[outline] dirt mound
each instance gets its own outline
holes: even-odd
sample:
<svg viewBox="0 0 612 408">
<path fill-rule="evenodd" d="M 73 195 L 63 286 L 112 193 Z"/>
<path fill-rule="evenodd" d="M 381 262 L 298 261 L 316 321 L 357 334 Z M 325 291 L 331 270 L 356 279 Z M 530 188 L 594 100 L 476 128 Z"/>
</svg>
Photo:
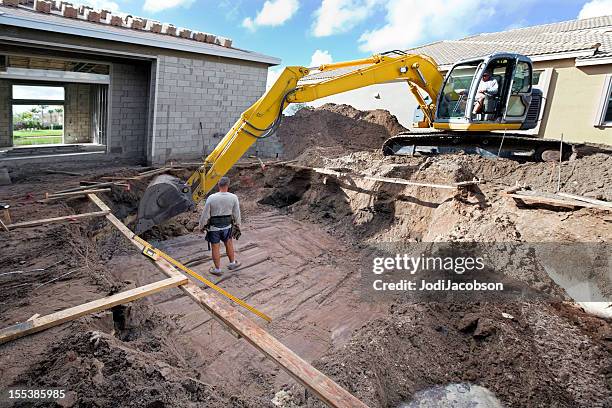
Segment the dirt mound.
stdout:
<svg viewBox="0 0 612 408">
<path fill-rule="evenodd" d="M 550 309 L 528 304 L 431 304 L 394 305 L 386 318 L 372 321 L 357 332 L 348 345 L 338 352 L 330 353 L 319 361 L 318 366 L 371 407 L 396 406 L 411 400 L 416 392 L 439 384 L 458 383 L 478 384 L 492 391 L 507 407 L 571 407 L 606 406 L 612 402 L 605 375 L 611 370 L 609 355 L 604 342 L 593 339 L 585 330 L 585 324 L 575 325 Z M 606 323 L 587 316 L 581 316 L 587 321 L 594 320 L 601 331 Z"/>
<path fill-rule="evenodd" d="M 148 322 L 145 335 L 151 337 L 145 340 L 148 347 L 140 350 L 128 341 L 121 341 L 112 335 L 98 331 L 87 331 L 85 326 L 51 348 L 41 361 L 18 379 L 13 386 L 50 387 L 60 387 L 67 390 L 67 396 L 60 406 L 82 406 L 115 407 L 120 400 L 123 407 L 147 407 L 151 408 L 204 406 L 209 407 L 227 407 L 228 405 L 246 407 L 265 406 L 267 401 L 247 400 L 241 397 L 228 394 L 220 387 L 211 385 L 198 380 L 196 372 L 190 369 L 184 355 L 164 337 L 152 330 L 160 323 Z M 28 406 L 48 406 L 47 402 Z"/>
<path fill-rule="evenodd" d="M 338 148 L 341 155 L 347 151 L 380 149 L 384 141 L 388 138 L 406 130 L 398 121 L 396 117 L 385 110 L 360 111 L 348 105 L 326 104 L 315 109 L 301 109 L 294 116 L 284 117 L 277 134 L 283 146 L 285 157 L 289 159 L 293 159 L 314 147 L 333 148 Z"/>
<path fill-rule="evenodd" d="M 385 183 L 357 178 L 339 179 L 311 172 L 309 186 L 306 190 L 293 183 L 275 183 L 276 177 L 288 177 L 284 172 L 296 173 L 288 168 L 263 176 L 271 188 L 260 190 L 263 194 L 291 197 L 293 202 L 280 206 L 302 219 L 323 223 L 330 233 L 364 242 L 378 242 L 392 240 L 425 241 L 525 242 L 606 242 L 612 237 L 612 228 L 600 211 L 588 209 L 568 211 L 562 209 L 520 208 L 511 200 L 500 195 L 501 190 L 519 183 L 540 191 L 552 192 L 556 189 L 559 165 L 550 163 L 520 163 L 509 160 L 493 160 L 473 155 L 456 155 L 429 157 L 384 157 L 378 152 L 356 152 L 340 157 L 314 157 L 315 165 L 339 170 L 344 172 L 403 179 L 419 182 L 447 184 L 478 179 L 485 182 L 458 195 L 456 191 Z M 612 189 L 607 181 L 612 179 L 612 155 L 598 154 L 563 163 L 561 170 L 561 191 L 606 200 L 612 200 Z M 274 196 L 260 202 L 274 204 Z"/>
</svg>

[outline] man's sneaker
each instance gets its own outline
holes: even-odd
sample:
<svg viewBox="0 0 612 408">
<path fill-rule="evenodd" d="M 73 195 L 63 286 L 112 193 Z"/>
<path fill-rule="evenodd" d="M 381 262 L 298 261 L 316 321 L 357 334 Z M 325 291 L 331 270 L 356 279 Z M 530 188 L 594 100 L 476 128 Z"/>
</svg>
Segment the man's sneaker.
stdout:
<svg viewBox="0 0 612 408">
<path fill-rule="evenodd" d="M 234 270 L 241 266 L 241 263 L 238 261 L 233 261 L 235 262 L 231 262 L 228 266 L 229 271 L 230 270 Z"/>
<path fill-rule="evenodd" d="M 211 274 L 217 276 L 222 276 L 223 274 L 222 270 L 220 269 L 218 269 L 213 266 L 214 267 L 210 267 L 209 272 Z"/>
</svg>

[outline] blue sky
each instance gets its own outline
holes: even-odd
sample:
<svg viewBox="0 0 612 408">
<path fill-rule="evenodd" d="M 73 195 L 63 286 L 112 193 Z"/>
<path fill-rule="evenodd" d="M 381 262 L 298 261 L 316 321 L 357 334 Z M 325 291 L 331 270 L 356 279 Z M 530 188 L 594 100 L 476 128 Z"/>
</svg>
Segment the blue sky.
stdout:
<svg viewBox="0 0 612 408">
<path fill-rule="evenodd" d="M 171 23 L 179 26 L 232 38 L 236 47 L 260 52 L 281 58 L 283 65 L 305 65 L 358 58 L 393 48 L 406 48 L 442 39 L 458 38 L 471 34 L 573 19 L 582 16 L 612 14 L 612 0 L 362 0 L 215 0 L 84 0 L 91 5 Z"/>
</svg>

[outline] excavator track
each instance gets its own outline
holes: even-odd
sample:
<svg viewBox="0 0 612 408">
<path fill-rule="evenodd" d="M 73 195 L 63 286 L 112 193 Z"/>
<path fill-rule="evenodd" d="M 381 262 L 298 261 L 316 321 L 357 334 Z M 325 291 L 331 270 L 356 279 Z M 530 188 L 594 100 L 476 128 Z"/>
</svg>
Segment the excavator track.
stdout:
<svg viewBox="0 0 612 408">
<path fill-rule="evenodd" d="M 386 140 L 382 148 L 383 155 L 433 155 L 458 153 L 477 154 L 484 157 L 495 158 L 501 157 L 521 161 L 551 161 L 568 160 L 574 151 L 573 145 L 557 140 L 536 138 L 514 133 L 505 134 L 488 132 L 452 132 L 412 131 L 399 134 Z"/>
</svg>

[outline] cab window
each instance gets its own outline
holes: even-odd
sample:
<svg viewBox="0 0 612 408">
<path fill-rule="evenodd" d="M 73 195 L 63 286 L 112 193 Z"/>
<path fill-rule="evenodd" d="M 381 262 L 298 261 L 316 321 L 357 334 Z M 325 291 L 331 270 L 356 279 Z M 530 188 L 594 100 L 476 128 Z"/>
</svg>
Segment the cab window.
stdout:
<svg viewBox="0 0 612 408">
<path fill-rule="evenodd" d="M 532 76 L 531 73 L 531 66 L 526 62 L 519 61 L 516 66 L 513 78 L 512 92 L 513 94 L 520 93 L 526 93 L 530 92 L 532 84 L 531 81 Z"/>
<path fill-rule="evenodd" d="M 467 97 L 473 80 L 480 61 L 455 66 L 446 79 L 439 103 L 438 114 L 440 118 L 458 118 L 465 117 Z"/>
</svg>

